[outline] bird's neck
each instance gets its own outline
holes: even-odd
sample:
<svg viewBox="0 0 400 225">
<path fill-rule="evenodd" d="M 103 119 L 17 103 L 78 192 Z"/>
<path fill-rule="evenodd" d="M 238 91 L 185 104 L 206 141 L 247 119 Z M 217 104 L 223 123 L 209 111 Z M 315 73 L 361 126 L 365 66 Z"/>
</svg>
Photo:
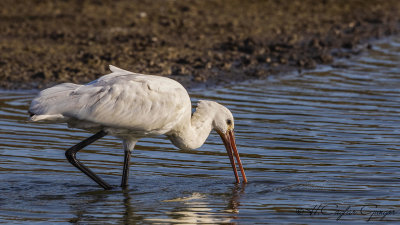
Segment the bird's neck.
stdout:
<svg viewBox="0 0 400 225">
<path fill-rule="evenodd" d="M 180 127 L 173 132 L 169 137 L 172 143 L 176 146 L 181 149 L 190 150 L 198 148 L 202 146 L 206 140 L 210 133 L 213 128 L 212 125 L 214 115 L 210 115 L 207 110 L 198 107 L 191 117 L 188 117 L 187 121 Z"/>
</svg>

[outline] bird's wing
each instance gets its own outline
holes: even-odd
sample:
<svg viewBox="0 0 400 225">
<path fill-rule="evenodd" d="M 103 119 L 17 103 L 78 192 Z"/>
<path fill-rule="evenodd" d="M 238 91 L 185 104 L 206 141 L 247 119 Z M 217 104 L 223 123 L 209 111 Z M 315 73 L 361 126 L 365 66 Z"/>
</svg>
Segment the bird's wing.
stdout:
<svg viewBox="0 0 400 225">
<path fill-rule="evenodd" d="M 33 100 L 30 111 L 38 116 L 42 115 L 76 119 L 93 123 L 108 127 L 123 128 L 152 133 L 165 133 L 173 127 L 184 117 L 191 113 L 190 99 L 185 89 L 177 82 L 167 78 L 156 76 L 136 74 L 116 68 L 111 68 L 113 72 L 85 85 L 62 84 L 45 90 L 40 93 L 38 97 Z"/>
</svg>

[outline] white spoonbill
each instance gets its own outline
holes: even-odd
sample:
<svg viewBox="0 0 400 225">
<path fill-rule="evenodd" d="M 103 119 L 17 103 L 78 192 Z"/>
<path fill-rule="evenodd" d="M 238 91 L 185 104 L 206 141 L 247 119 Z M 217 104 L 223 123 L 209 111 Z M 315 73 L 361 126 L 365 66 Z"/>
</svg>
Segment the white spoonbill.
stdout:
<svg viewBox="0 0 400 225">
<path fill-rule="evenodd" d="M 185 89 L 180 83 L 165 77 L 133 73 L 110 65 L 112 73 L 103 76 L 96 80 L 84 85 L 65 83 L 43 90 L 33 100 L 29 109 L 31 121 L 58 122 L 66 122 L 71 127 L 87 130 L 95 134 L 67 150 L 66 156 L 70 163 L 87 175 L 105 189 L 111 189 L 111 186 L 99 177 L 76 158 L 76 153 L 83 148 L 106 135 L 111 135 L 122 139 L 125 153 L 121 187 L 126 187 L 128 183 L 129 167 L 131 154 L 137 141 L 141 138 L 163 134 L 167 136 L 175 146 L 181 149 L 197 149 L 204 143 L 213 128 L 220 135 L 226 148 L 234 172 L 236 183 L 240 182 L 233 155 L 235 156 L 243 177 L 243 181 L 247 182 L 243 167 L 236 147 L 234 133 L 234 120 L 231 112 L 225 107 L 213 101 L 200 100 L 197 106 L 196 111 L 192 114 L 190 97 Z"/>
</svg>

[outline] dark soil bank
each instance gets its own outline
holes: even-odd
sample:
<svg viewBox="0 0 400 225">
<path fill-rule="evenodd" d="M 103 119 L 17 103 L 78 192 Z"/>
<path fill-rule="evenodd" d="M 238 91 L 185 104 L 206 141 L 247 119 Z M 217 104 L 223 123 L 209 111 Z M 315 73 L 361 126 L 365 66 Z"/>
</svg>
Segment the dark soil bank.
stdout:
<svg viewBox="0 0 400 225">
<path fill-rule="evenodd" d="M 393 34 L 399 32 L 400 0 L 373 1 L 359 0 L 289 0 L 283 1 L 273 0 L 261 1 L 223 0 L 148 1 L 130 0 L 110 1 L 94 0 L 90 1 L 72 0 L 41 0 L 34 1 L 0 0 L 0 88 L 41 88 L 62 82 L 73 82 L 84 83 L 108 72 L 108 65 L 112 64 L 134 72 L 169 76 L 180 81 L 187 87 L 203 84 L 215 84 L 252 78 L 258 78 L 291 70 L 312 69 L 318 64 L 329 64 L 335 56 L 341 57 L 358 52 L 367 45 L 368 40 Z"/>
</svg>

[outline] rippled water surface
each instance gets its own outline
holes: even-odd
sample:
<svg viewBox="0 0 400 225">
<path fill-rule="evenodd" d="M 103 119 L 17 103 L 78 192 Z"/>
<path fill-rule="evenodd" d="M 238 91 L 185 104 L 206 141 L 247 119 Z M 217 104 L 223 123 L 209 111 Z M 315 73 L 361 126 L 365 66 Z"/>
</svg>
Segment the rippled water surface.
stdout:
<svg viewBox="0 0 400 225">
<path fill-rule="evenodd" d="M 35 92 L 0 92 L 0 223 L 19 224 L 104 224 L 165 223 L 235 223 L 248 224 L 259 223 L 326 224 L 347 221 L 353 224 L 364 224 L 368 221 L 386 220 L 385 224 L 397 224 L 400 220 L 400 37 L 375 43 L 372 49 L 352 59 L 339 61 L 332 67 L 325 67 L 298 75 L 288 75 L 261 81 L 237 84 L 223 88 L 192 91 L 193 99 L 212 99 L 222 103 L 232 110 L 235 117 L 237 144 L 249 180 L 248 184 L 234 184 L 234 178 L 226 152 L 218 136 L 214 132 L 198 151 L 182 151 L 177 149 L 164 137 L 140 140 L 133 154 L 128 190 L 115 189 L 105 192 L 68 162 L 63 155 L 66 149 L 89 136 L 87 132 L 67 128 L 62 124 L 35 124 L 27 122 L 27 108 Z M 78 157 L 109 183 L 117 187 L 120 183 L 123 159 L 122 143 L 113 137 L 105 137 L 78 153 Z"/>
</svg>

